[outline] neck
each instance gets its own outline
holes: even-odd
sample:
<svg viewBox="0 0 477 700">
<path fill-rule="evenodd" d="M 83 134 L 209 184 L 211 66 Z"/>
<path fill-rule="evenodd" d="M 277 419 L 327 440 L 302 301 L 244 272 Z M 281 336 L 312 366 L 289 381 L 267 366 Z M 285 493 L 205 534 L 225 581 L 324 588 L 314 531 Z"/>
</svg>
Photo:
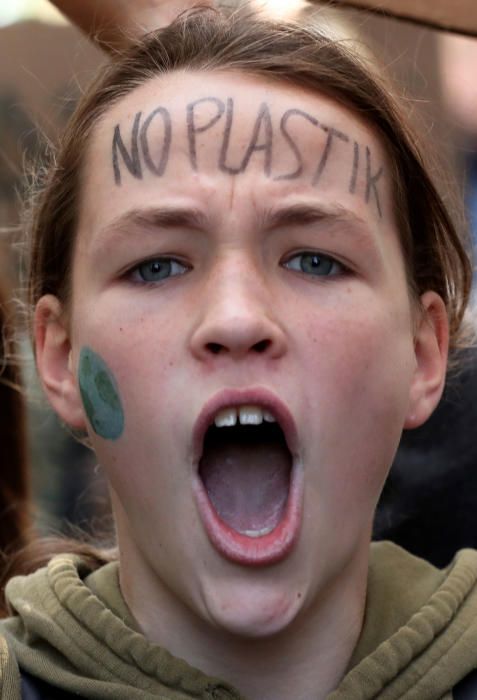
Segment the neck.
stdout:
<svg viewBox="0 0 477 700">
<path fill-rule="evenodd" d="M 121 567 L 121 586 L 126 602 L 146 637 L 207 674 L 221 678 L 234 686 L 250 700 L 323 700 L 337 687 L 345 673 L 362 628 L 365 604 L 368 558 L 368 543 L 358 555 L 344 567 L 307 608 L 303 610 L 284 631 L 266 638 L 242 638 L 217 629 L 193 614 L 173 593 L 163 586 L 135 549 L 123 551 L 127 567 Z"/>
</svg>

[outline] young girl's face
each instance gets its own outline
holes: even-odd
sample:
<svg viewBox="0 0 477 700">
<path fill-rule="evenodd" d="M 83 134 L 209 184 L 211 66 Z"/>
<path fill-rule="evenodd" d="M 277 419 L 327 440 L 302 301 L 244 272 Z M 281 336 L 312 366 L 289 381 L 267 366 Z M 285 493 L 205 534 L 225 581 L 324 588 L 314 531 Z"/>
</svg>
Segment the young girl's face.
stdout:
<svg viewBox="0 0 477 700">
<path fill-rule="evenodd" d="M 138 591 L 182 615 L 244 636 L 262 636 L 282 630 L 318 605 L 325 589 L 363 578 L 374 508 L 404 425 L 422 423 L 438 400 L 445 361 L 432 324 L 421 323 L 410 299 L 391 197 L 392 176 L 384 150 L 372 130 L 332 99 L 296 88 L 236 73 L 173 73 L 146 83 L 111 107 L 95 130 L 86 160 L 73 267 L 69 369 L 73 387 L 59 408 L 65 420 L 87 428 L 96 454 L 110 481 L 121 556 L 122 586 L 133 611 L 140 607 Z M 432 311 L 440 300 L 430 293 L 423 301 Z"/>
</svg>

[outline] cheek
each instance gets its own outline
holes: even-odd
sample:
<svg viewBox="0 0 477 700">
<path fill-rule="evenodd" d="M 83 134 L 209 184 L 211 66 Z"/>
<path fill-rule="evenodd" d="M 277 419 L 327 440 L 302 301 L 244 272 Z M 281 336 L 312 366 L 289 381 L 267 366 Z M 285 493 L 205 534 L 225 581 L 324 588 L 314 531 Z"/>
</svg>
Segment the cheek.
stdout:
<svg viewBox="0 0 477 700">
<path fill-rule="evenodd" d="M 128 314 L 128 308 L 123 304 L 122 315 L 112 320 L 108 310 L 108 305 L 103 304 L 107 313 L 101 313 L 102 309 L 97 309 L 96 313 L 88 315 L 95 320 L 81 324 L 81 332 L 75 342 L 77 347 L 89 346 L 102 357 L 112 372 L 119 387 L 126 411 L 130 414 L 130 405 L 134 406 L 134 410 L 138 410 L 140 406 L 148 407 L 148 401 L 161 402 L 172 379 L 177 378 L 179 354 L 184 342 L 183 334 L 184 322 L 177 315 L 156 313 L 147 311 L 139 315 L 135 305 L 131 304 L 133 313 Z M 116 304 L 115 310 L 122 307 Z"/>
<path fill-rule="evenodd" d="M 350 305 L 341 312 L 332 309 L 317 316 L 311 314 L 303 323 L 302 332 L 305 336 L 303 356 L 312 373 L 320 377 L 319 395 L 326 397 L 329 404 L 352 397 L 359 403 L 366 403 L 371 408 L 374 404 L 381 409 L 386 405 L 396 406 L 407 393 L 415 364 L 412 329 L 410 314 L 405 304 L 400 308 L 395 308 L 391 305 L 367 303 L 366 300 Z M 348 408 L 356 410 L 356 402 Z"/>
<path fill-rule="evenodd" d="M 78 364 L 78 378 L 86 413 L 92 428 L 91 439 L 98 458 L 108 471 L 114 488 L 122 492 L 128 489 L 133 481 L 140 489 L 143 484 L 161 481 L 164 489 L 166 475 L 161 470 L 164 463 L 170 462 L 183 439 L 179 431 L 180 415 L 184 413 L 184 400 L 191 385 L 179 367 L 179 331 L 172 322 L 164 322 L 147 316 L 130 324 L 123 318 L 115 324 L 96 318 L 94 327 L 83 325 Z M 91 357 L 98 358 L 96 369 L 109 377 L 109 386 L 114 386 L 117 398 L 116 405 L 121 407 L 121 430 L 116 430 L 119 419 L 118 412 L 96 411 L 97 416 L 106 423 L 100 426 L 91 407 L 91 397 L 98 407 L 98 391 L 91 391 Z M 145 487 L 145 497 L 155 497 Z"/>
<path fill-rule="evenodd" d="M 306 460 L 314 469 L 313 483 L 316 491 L 328 494 L 325 501 L 332 508 L 339 503 L 350 509 L 361 508 L 364 501 L 374 504 L 394 455 L 401 433 L 407 409 L 414 364 L 412 333 L 407 314 L 391 315 L 366 305 L 368 313 L 359 312 L 348 314 L 337 321 L 337 317 L 308 325 L 307 334 L 310 340 L 302 365 L 308 367 L 308 381 L 313 390 L 307 392 L 307 410 L 315 422 L 312 428 L 312 438 Z"/>
</svg>

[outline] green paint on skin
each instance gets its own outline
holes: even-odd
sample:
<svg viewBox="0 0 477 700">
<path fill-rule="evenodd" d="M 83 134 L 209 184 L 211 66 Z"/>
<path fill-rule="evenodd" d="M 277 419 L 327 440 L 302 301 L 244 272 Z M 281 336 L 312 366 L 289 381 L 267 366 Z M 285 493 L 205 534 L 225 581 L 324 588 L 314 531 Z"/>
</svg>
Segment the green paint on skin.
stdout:
<svg viewBox="0 0 477 700">
<path fill-rule="evenodd" d="M 89 421 L 95 433 L 104 439 L 115 440 L 121 436 L 124 428 L 124 414 L 116 381 L 112 373 L 100 356 L 90 348 L 83 347 L 80 354 L 78 375 L 80 391 L 84 407 Z"/>
</svg>

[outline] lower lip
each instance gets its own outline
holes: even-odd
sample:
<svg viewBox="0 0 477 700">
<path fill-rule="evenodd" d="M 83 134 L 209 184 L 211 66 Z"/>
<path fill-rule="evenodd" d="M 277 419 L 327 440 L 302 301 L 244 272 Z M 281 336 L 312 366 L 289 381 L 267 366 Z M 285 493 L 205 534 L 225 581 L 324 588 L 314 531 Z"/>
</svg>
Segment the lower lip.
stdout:
<svg viewBox="0 0 477 700">
<path fill-rule="evenodd" d="M 284 516 L 280 522 L 270 533 L 257 537 L 251 537 L 240 533 L 229 527 L 217 514 L 199 477 L 195 479 L 194 489 L 199 512 L 202 521 L 207 535 L 212 545 L 224 558 L 244 566 L 256 567 L 274 564 L 284 560 L 291 552 L 298 539 L 302 521 L 303 499 L 303 485 L 302 470 L 294 464 L 292 470 L 290 488 L 287 504 Z"/>
</svg>

